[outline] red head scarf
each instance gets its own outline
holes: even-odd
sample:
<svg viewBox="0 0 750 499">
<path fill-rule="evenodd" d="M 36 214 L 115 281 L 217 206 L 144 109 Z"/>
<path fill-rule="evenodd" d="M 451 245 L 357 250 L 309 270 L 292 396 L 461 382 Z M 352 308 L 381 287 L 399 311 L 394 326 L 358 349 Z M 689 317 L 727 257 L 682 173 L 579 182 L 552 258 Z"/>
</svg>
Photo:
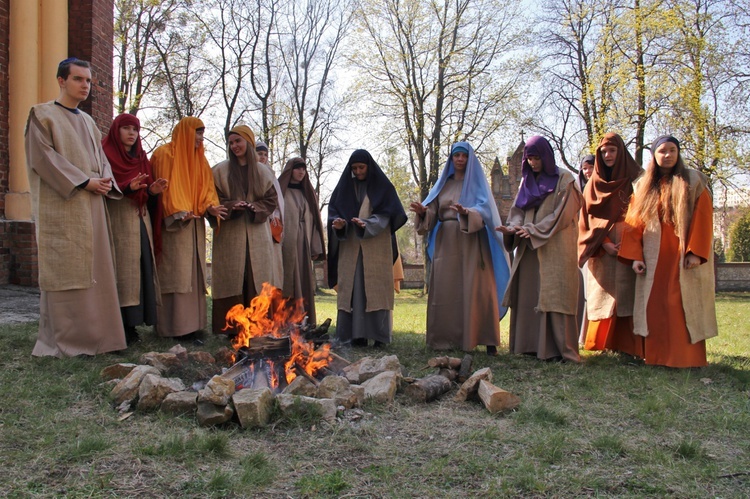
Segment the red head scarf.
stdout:
<svg viewBox="0 0 750 499">
<path fill-rule="evenodd" d="M 114 178 L 121 190 L 125 192 L 130 182 L 139 174 L 145 174 L 149 176 L 143 182 L 150 186 L 153 181 L 152 167 L 141 144 L 140 134 L 139 134 L 129 153 L 120 138 L 120 128 L 130 125 L 135 126 L 137 131 L 140 132 L 140 122 L 136 116 L 129 114 L 121 114 L 115 118 L 107 134 L 102 141 L 103 149 L 112 168 Z M 140 189 L 136 191 L 129 191 L 125 194 L 138 206 L 142 207 L 148 199 L 147 189 Z"/>
</svg>

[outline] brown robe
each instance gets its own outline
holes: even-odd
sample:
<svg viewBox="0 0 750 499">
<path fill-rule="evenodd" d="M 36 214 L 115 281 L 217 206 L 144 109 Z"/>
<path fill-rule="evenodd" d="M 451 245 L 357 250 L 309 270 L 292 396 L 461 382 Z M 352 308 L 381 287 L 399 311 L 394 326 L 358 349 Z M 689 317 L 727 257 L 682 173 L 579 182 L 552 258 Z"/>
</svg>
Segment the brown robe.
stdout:
<svg viewBox="0 0 750 499">
<path fill-rule="evenodd" d="M 301 189 L 287 188 L 284 198 L 285 202 L 285 214 L 284 237 L 282 246 L 283 254 L 284 279 L 283 290 L 284 296 L 303 299 L 303 305 L 307 313 L 309 323 L 313 324 L 317 322 L 314 299 L 316 286 L 314 270 L 312 260 L 323 254 L 322 237 L 312 219 L 319 214 L 310 212 L 318 206 L 310 207 Z"/>
<path fill-rule="evenodd" d="M 555 191 L 546 197 L 539 207 L 522 210 L 514 206 L 510 209 L 507 225 L 524 227 L 532 236 L 528 239 L 513 235 L 504 237 L 506 248 L 516 250 L 511 271 L 511 280 L 502 304 L 511 308 L 510 340 L 510 352 L 521 354 L 534 354 L 541 359 L 560 358 L 571 361 L 579 362 L 578 347 L 579 328 L 576 319 L 578 300 L 579 272 L 577 266 L 577 217 L 582 199 L 571 173 L 561 169 Z"/>
<path fill-rule="evenodd" d="M 61 356 L 89 355 L 125 349 L 126 345 L 117 295 L 113 252 L 108 216 L 103 196 L 93 194 L 77 187 L 91 178 L 112 178 L 112 172 L 101 147 L 101 135 L 90 116 L 82 112 L 76 114 L 52 102 L 35 106 L 31 109 L 26 127 L 25 144 L 39 257 L 40 307 L 39 335 L 32 356 Z M 113 188 L 107 196 L 116 199 L 123 196 L 113 181 Z"/>
<path fill-rule="evenodd" d="M 424 217 L 416 217 L 415 224 L 418 234 L 427 234 L 437 223 L 439 219 L 442 223 L 436 236 L 431 274 L 429 278 L 426 341 L 429 347 L 437 350 L 456 348 L 466 351 L 472 350 L 478 345 L 489 345 L 496 346 L 500 345 L 498 299 L 489 244 L 483 220 L 476 211 L 470 210 L 468 215 L 457 217 L 456 211 L 448 207 L 460 198 L 463 181 L 449 178 L 436 198 L 428 204 Z"/>
<path fill-rule="evenodd" d="M 213 301 L 212 328 L 214 333 L 219 333 L 225 326 L 225 315 L 231 307 L 240 303 L 248 306 L 250 300 L 261 292 L 263 283 L 267 282 L 278 288 L 282 286 L 282 277 L 276 269 L 273 242 L 268 218 L 277 206 L 276 190 L 273 184 L 274 178 L 270 170 L 262 164 L 257 165 L 262 190 L 266 193 L 262 199 L 255 199 L 252 190 L 248 188 L 244 200 L 231 199 L 230 176 L 230 162 L 226 160 L 213 167 L 214 182 L 220 202 L 229 208 L 236 201 L 252 202 L 259 209 L 255 213 L 248 210 L 230 212 L 229 218 L 221 222 L 214 230 L 212 260 L 212 297 Z"/>
</svg>

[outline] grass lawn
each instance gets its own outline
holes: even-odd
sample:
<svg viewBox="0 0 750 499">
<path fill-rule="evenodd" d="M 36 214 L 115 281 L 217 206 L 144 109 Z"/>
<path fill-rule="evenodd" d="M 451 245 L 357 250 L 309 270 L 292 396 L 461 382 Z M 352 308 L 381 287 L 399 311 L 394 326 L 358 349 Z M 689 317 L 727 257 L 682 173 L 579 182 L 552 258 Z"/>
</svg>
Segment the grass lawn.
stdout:
<svg viewBox="0 0 750 499">
<path fill-rule="evenodd" d="M 503 351 L 495 359 L 476 351 L 474 368 L 491 366 L 495 385 L 520 395 L 522 403 L 516 412 L 492 417 L 479 403 L 455 403 L 451 396 L 427 405 L 410 405 L 399 396 L 393 406 L 366 405 L 363 419 L 333 423 L 280 420 L 263 430 L 243 430 L 234 424 L 222 429 L 200 429 L 194 419 L 138 413 L 120 422 L 98 374 L 101 368 L 116 362 L 135 362 L 144 351 L 169 349 L 175 343 L 142 330 L 143 341 L 122 355 L 103 355 L 89 359 L 30 358 L 38 325 L 0 326 L 0 495 L 12 497 L 140 497 L 558 497 L 591 496 L 750 497 L 750 293 L 733 293 L 717 297 L 720 337 L 708 341 L 708 368 L 682 370 L 648 367 L 620 355 L 584 353 L 581 365 L 542 362 Z M 420 377 L 430 372 L 425 361 L 436 354 L 424 346 L 425 298 L 408 290 L 397 296 L 393 344 L 383 350 L 341 351 L 351 361 L 362 355 L 396 354 L 411 376 Z M 335 317 L 335 296 L 328 294 L 319 297 L 318 318 Z M 186 343 L 187 349 L 215 351 L 226 342 L 212 336 L 202 348 Z M 507 347 L 507 318 L 502 322 L 503 346 Z"/>
</svg>

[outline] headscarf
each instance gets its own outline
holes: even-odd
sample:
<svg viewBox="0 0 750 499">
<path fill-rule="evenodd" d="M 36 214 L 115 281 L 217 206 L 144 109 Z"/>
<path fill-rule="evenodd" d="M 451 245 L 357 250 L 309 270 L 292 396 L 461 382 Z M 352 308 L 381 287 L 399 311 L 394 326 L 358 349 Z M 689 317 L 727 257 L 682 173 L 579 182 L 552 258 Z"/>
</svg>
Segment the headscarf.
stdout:
<svg viewBox="0 0 750 499">
<path fill-rule="evenodd" d="M 107 135 L 102 139 L 102 147 L 112 168 L 114 178 L 121 190 L 125 192 L 130 182 L 139 174 L 145 174 L 149 176 L 142 182 L 150 186 L 154 182 L 152 167 L 142 146 L 139 132 L 130 154 L 126 149 L 120 138 L 120 128 L 127 126 L 135 126 L 137 131 L 140 132 L 140 120 L 132 114 L 121 114 L 114 119 Z M 136 206 L 142 207 L 148 199 L 147 189 L 140 189 L 135 191 L 130 191 L 126 194 Z"/>
<path fill-rule="evenodd" d="M 515 206 L 523 210 L 530 208 L 538 207 L 548 195 L 554 192 L 559 179 L 559 170 L 555 162 L 554 153 L 550 144 L 543 136 L 532 136 L 524 146 L 522 165 L 522 181 L 515 202 Z M 543 167 L 539 175 L 535 174 L 528 162 L 528 156 L 537 156 L 541 158 Z"/>
<path fill-rule="evenodd" d="M 299 184 L 305 199 L 308 204 L 315 228 L 316 228 L 320 238 L 320 246 L 325 253 L 325 243 L 323 237 L 323 225 L 318 204 L 318 200 L 308 174 L 306 174 L 304 179 Z M 299 166 L 306 167 L 305 159 L 298 157 L 288 160 L 278 180 L 282 192 L 280 197 L 283 197 L 289 187 L 293 170 Z"/>
<path fill-rule="evenodd" d="M 268 152 L 269 151 L 268 147 L 265 142 L 261 141 L 262 140 L 257 140 L 257 142 L 255 142 L 255 146 L 254 146 L 256 151 L 264 151 Z"/>
<path fill-rule="evenodd" d="M 258 170 L 263 167 L 257 160 L 257 156 L 255 155 L 256 143 L 255 135 L 247 125 L 239 125 L 234 127 L 230 130 L 228 135 L 234 134 L 238 135 L 247 142 L 246 158 L 247 162 L 246 166 L 240 165 L 238 159 L 231 150 L 229 150 L 230 162 L 230 170 L 229 177 L 231 190 L 230 194 L 233 200 L 245 199 L 247 193 L 252 193 L 252 200 L 259 200 L 264 197 L 268 189 L 268 185 L 262 181 L 263 176 Z M 247 168 L 247 185 L 241 186 L 241 178 L 238 168 Z"/>
<path fill-rule="evenodd" d="M 579 167 L 578 178 L 578 182 L 580 190 L 583 191 L 588 181 L 583 170 L 583 166 L 585 163 L 589 163 L 593 165 L 595 161 L 595 156 L 590 154 L 583 157 L 580 163 Z"/>
<path fill-rule="evenodd" d="M 139 174 L 144 174 L 148 175 L 143 181 L 148 187 L 134 191 L 127 190 L 126 196 L 142 211 L 149 198 L 148 189 L 155 179 L 152 166 L 142 146 L 140 134 L 140 121 L 135 115 L 124 113 L 115 118 L 107 134 L 102 141 L 102 147 L 112 168 L 113 176 L 121 190 L 125 193 L 130 182 Z M 162 203 L 154 203 L 150 208 L 154 250 L 156 257 L 160 256 L 162 247 L 161 236 Z M 131 149 L 132 154 L 126 150 L 120 136 L 120 128 L 129 125 L 135 126 L 139 133 Z"/>
<path fill-rule="evenodd" d="M 353 177 L 351 165 L 355 163 L 363 163 L 367 164 L 366 192 L 372 209 L 372 213 L 389 217 L 394 261 L 398 256 L 398 250 L 395 236 L 395 232 L 406 223 L 407 217 L 394 186 L 376 163 L 368 151 L 359 148 L 353 152 L 330 198 L 328 209 L 328 228 L 334 219 L 341 218 L 350 223 L 351 219 L 359 216 L 359 211 L 362 200 L 357 200 L 356 188 L 359 181 Z M 329 233 L 328 270 L 329 284 L 332 288 L 337 282 L 338 247 L 336 237 Z"/>
<path fill-rule="evenodd" d="M 162 194 L 162 202 L 165 216 L 170 216 L 180 212 L 192 212 L 197 215 L 202 216 L 210 206 L 215 206 L 219 204 L 210 166 L 205 158 L 203 144 L 199 148 L 195 148 L 195 133 L 197 129 L 205 127 L 200 119 L 193 117 L 184 117 L 175 127 L 173 131 L 171 141 L 155 150 L 152 156 L 152 163 L 155 175 L 168 180 L 169 188 Z"/>
<path fill-rule="evenodd" d="M 623 220 L 631 196 L 633 192 L 633 183 L 642 171 L 625 146 L 623 139 L 616 133 L 607 133 L 601 140 L 596 152 L 593 173 L 583 192 L 584 201 L 581 215 L 582 219 L 579 234 L 579 266 L 581 266 L 600 249 L 602 243 L 616 222 Z M 602 147 L 613 144 L 618 150 L 614 165 L 611 169 L 605 165 L 601 151 Z"/>
<path fill-rule="evenodd" d="M 468 142 L 458 142 L 451 147 L 451 153 L 439 178 L 422 203 L 425 206 L 436 199 L 450 177 L 456 173 L 452 158 L 454 153 L 466 151 L 468 155 L 468 159 L 461 192 L 458 202 L 465 207 L 477 211 L 484 222 L 490 247 L 497 292 L 498 305 L 501 319 L 505 314 L 508 308 L 502 306 L 502 302 L 509 280 L 510 274 L 507 254 L 504 249 L 502 235 L 494 228 L 503 224 L 483 169 L 473 148 Z M 440 220 L 428 235 L 427 255 L 432 260 L 434 253 L 434 248 L 437 234 L 442 224 Z"/>
<path fill-rule="evenodd" d="M 676 145 L 679 153 L 681 148 L 679 140 L 673 136 L 669 135 L 663 135 L 656 138 L 653 142 L 651 147 L 651 151 L 652 155 L 654 155 L 658 147 L 666 142 L 670 142 Z"/>
</svg>

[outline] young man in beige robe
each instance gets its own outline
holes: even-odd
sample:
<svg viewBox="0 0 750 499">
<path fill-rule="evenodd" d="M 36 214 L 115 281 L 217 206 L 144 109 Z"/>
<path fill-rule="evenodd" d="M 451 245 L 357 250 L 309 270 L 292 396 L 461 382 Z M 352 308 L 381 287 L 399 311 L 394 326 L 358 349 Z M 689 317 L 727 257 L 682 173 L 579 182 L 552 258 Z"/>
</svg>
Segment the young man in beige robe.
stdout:
<svg viewBox="0 0 750 499">
<path fill-rule="evenodd" d="M 88 97 L 91 86 L 91 73 L 88 62 L 72 58 L 60 63 L 57 75 L 60 93 L 55 101 L 36 105 L 30 110 L 25 133 L 25 144 L 38 248 L 39 282 L 41 290 L 39 334 L 32 355 L 57 357 L 96 354 L 126 349 L 125 333 L 120 318 L 110 231 L 104 197 L 118 199 L 123 197 L 113 180 L 110 166 L 101 148 L 101 135 L 92 118 L 78 109 L 78 105 Z"/>
</svg>

